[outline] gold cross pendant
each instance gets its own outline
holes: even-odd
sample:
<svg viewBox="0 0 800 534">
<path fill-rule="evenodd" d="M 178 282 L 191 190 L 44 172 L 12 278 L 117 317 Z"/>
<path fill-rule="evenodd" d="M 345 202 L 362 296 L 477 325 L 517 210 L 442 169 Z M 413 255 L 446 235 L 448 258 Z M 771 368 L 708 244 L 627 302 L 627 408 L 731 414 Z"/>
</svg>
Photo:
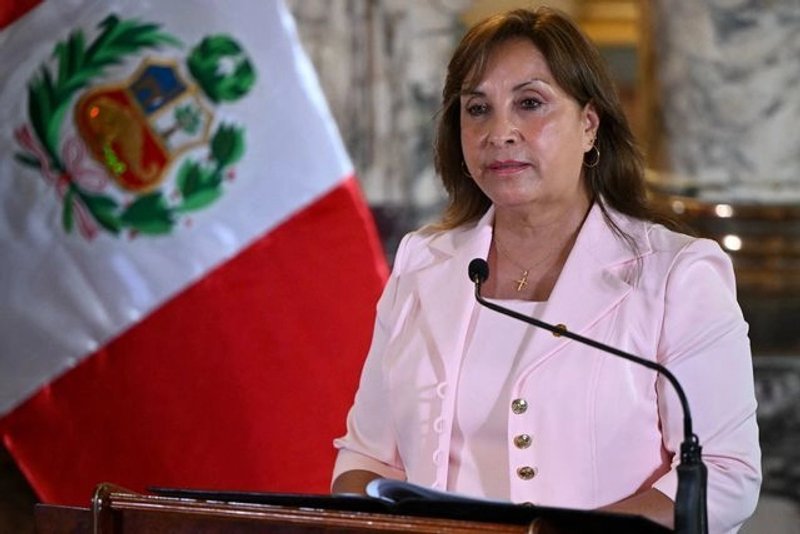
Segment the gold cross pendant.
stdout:
<svg viewBox="0 0 800 534">
<path fill-rule="evenodd" d="M 518 293 L 528 285 L 528 272 L 526 269 L 522 274 L 521 278 L 519 280 L 515 280 L 515 283 L 517 283 L 517 287 L 516 289 Z"/>
</svg>

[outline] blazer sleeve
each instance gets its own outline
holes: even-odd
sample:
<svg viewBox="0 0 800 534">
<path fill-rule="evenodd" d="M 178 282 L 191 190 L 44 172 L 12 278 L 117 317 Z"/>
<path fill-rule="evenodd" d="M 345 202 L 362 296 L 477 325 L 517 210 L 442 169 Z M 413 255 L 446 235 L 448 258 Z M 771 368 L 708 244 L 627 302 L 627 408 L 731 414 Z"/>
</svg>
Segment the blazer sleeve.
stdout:
<svg viewBox="0 0 800 534">
<path fill-rule="evenodd" d="M 363 369 L 355 399 L 347 417 L 347 433 L 342 437 L 334 440 L 334 447 L 338 450 L 332 480 L 348 470 L 365 470 L 374 472 L 386 478 L 405 479 L 405 473 L 398 453 L 394 429 L 389 412 L 388 388 L 384 384 L 383 364 L 386 347 L 394 329 L 397 315 L 399 278 L 404 270 L 412 234 L 407 234 L 398 247 L 392 271 L 377 306 L 376 320 L 371 345 Z"/>
<path fill-rule="evenodd" d="M 672 371 L 685 389 L 693 419 L 693 431 L 699 438 L 708 475 L 707 506 L 710 533 L 735 531 L 753 512 L 757 502 L 761 480 L 760 455 L 752 363 L 747 326 L 736 299 L 734 274 L 731 261 L 715 242 L 703 239 L 692 241 L 677 254 L 666 276 L 664 314 L 658 350 L 658 360 Z M 676 495 L 678 453 L 683 437 L 683 414 L 677 395 L 666 379 L 658 378 L 657 389 L 664 447 L 673 454 L 672 469 L 653 486 L 672 498 Z"/>
</svg>

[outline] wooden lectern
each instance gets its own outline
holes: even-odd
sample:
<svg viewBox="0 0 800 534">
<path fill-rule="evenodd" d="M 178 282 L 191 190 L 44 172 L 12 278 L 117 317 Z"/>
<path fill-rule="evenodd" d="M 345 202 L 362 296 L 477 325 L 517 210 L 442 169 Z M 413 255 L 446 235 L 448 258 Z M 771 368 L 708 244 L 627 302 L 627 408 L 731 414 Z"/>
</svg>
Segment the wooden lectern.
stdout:
<svg viewBox="0 0 800 534">
<path fill-rule="evenodd" d="M 488 520 L 484 517 L 477 520 L 467 512 L 460 518 L 451 511 L 443 514 L 437 511 L 437 503 L 428 503 L 429 514 L 424 513 L 424 507 L 413 509 L 408 516 L 400 511 L 386 512 L 354 510 L 353 503 L 368 503 L 367 498 L 349 501 L 327 496 L 277 496 L 272 500 L 281 504 L 271 504 L 157 495 L 143 495 L 109 484 L 101 484 L 96 490 L 91 509 L 41 504 L 36 507 L 35 518 L 37 534 L 198 533 L 208 534 L 227 533 L 364 533 L 368 532 L 397 533 L 534 533 L 530 522 Z M 668 530 L 639 517 L 560 510 L 555 516 L 559 527 L 564 526 L 564 532 L 573 533 L 611 532 L 662 533 Z M 270 494 L 262 494 L 263 500 L 270 501 Z M 574 513 L 578 520 L 571 521 Z M 375 502 L 376 507 L 385 505 Z"/>
</svg>

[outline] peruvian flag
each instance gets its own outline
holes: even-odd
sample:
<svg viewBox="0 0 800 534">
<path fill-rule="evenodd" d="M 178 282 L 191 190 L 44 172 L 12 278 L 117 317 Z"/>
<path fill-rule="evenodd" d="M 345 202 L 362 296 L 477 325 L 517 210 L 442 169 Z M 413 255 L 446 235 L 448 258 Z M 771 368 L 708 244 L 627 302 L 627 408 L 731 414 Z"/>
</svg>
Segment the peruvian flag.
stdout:
<svg viewBox="0 0 800 534">
<path fill-rule="evenodd" d="M 315 493 L 327 492 L 334 455 L 331 440 L 342 432 L 371 332 L 374 308 L 387 272 L 375 229 L 310 63 L 300 47 L 294 23 L 285 6 L 278 0 L 163 0 L 47 0 L 3 1 L 0 17 L 0 428 L 4 443 L 42 501 L 86 506 L 97 483 L 110 482 L 142 492 L 149 486 Z"/>
</svg>

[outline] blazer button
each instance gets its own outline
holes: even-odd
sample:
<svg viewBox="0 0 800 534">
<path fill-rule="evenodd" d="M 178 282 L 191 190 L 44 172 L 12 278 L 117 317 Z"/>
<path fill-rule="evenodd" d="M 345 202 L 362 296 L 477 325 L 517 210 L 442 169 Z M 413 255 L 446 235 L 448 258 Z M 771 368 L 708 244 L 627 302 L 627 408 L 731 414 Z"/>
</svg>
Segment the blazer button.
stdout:
<svg viewBox="0 0 800 534">
<path fill-rule="evenodd" d="M 513 440 L 515 446 L 520 449 L 524 449 L 529 447 L 532 443 L 532 439 L 530 435 L 526 434 L 521 434 L 514 437 Z"/>
<path fill-rule="evenodd" d="M 511 404 L 512 412 L 515 414 L 522 414 L 526 412 L 528 408 L 528 402 L 524 399 L 518 398 L 513 400 Z"/>
<path fill-rule="evenodd" d="M 534 467 L 524 466 L 517 469 L 517 474 L 520 479 L 525 480 L 530 480 L 534 478 L 538 473 L 538 469 Z"/>
<path fill-rule="evenodd" d="M 442 433 L 444 429 L 444 423 L 445 421 L 443 417 L 439 417 L 434 420 L 433 427 L 434 431 L 438 433 Z"/>
</svg>

